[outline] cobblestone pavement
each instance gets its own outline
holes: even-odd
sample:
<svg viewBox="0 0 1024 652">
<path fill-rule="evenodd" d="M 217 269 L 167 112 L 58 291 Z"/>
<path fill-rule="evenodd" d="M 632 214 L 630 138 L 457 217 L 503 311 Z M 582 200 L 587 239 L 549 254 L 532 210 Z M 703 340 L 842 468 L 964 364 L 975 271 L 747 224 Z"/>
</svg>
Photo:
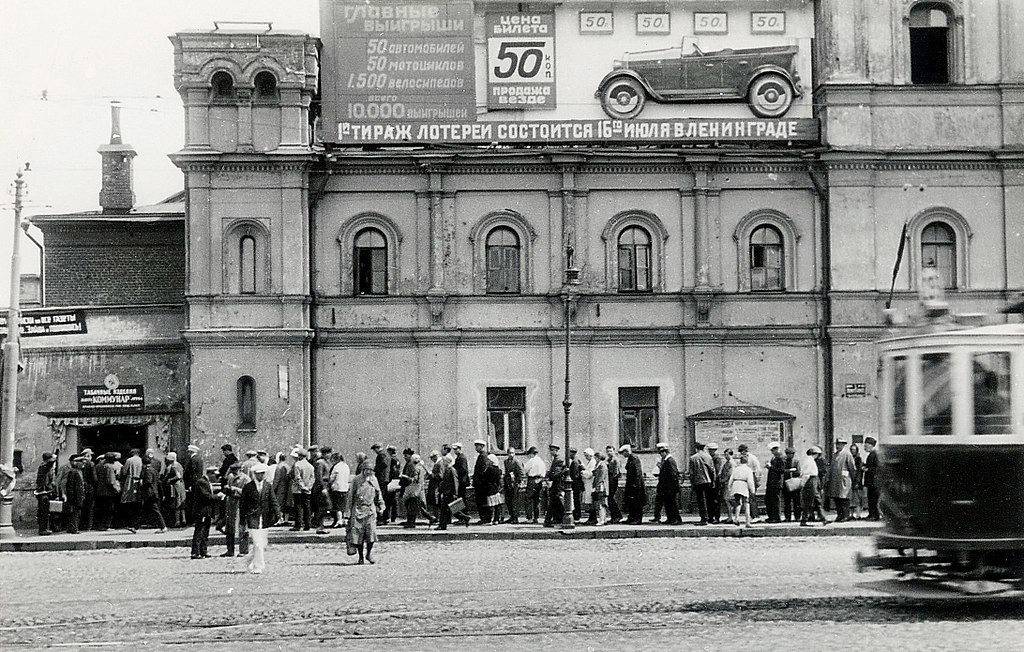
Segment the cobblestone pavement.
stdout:
<svg viewBox="0 0 1024 652">
<path fill-rule="evenodd" d="M 337 545 L 309 544 L 270 547 L 265 575 L 244 574 L 242 559 L 189 560 L 184 549 L 136 549 L 107 551 L 0 554 L 0 649 L 32 649 L 50 646 L 110 648 L 141 645 L 162 649 L 190 646 L 219 650 L 336 648 L 376 650 L 400 646 L 410 650 L 597 649 L 757 649 L 990 650 L 1024 638 L 1021 602 L 924 602 L 882 595 L 857 584 L 889 576 L 884 573 L 856 574 L 852 561 L 854 552 L 871 548 L 864 537 L 817 538 L 415 542 L 379 544 L 377 565 L 356 566 Z"/>
</svg>

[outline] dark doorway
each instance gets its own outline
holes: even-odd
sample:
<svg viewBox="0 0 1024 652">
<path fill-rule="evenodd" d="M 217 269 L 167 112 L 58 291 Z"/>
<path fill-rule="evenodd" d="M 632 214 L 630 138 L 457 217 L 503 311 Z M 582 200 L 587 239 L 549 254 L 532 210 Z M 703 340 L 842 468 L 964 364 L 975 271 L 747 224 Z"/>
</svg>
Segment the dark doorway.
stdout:
<svg viewBox="0 0 1024 652">
<path fill-rule="evenodd" d="M 123 459 L 127 459 L 129 451 L 134 447 L 144 452 L 147 447 L 147 425 L 133 425 L 110 424 L 79 428 L 79 449 L 87 447 L 91 449 L 96 457 L 107 452 L 120 452 Z"/>
</svg>

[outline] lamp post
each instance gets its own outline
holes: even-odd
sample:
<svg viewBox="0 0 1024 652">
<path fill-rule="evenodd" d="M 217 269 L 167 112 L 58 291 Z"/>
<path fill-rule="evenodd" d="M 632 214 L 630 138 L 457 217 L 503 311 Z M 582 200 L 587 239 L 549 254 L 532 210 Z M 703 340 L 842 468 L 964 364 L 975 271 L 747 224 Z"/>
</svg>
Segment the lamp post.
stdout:
<svg viewBox="0 0 1024 652">
<path fill-rule="evenodd" d="M 564 344 L 565 348 L 564 395 L 562 403 L 564 410 L 564 443 L 566 459 L 565 472 L 570 481 L 563 483 L 564 494 L 563 499 L 563 516 L 562 529 L 574 529 L 575 525 L 573 519 L 573 498 L 571 478 L 569 474 L 570 465 L 569 458 L 570 436 L 570 412 L 572 404 L 570 390 L 570 356 L 571 334 L 571 306 L 574 289 L 580 282 L 580 270 L 573 265 L 574 247 L 566 246 L 565 290 L 563 298 L 564 306 Z"/>
<path fill-rule="evenodd" d="M 0 463 L 8 469 L 13 469 L 14 447 L 15 440 L 18 369 L 20 358 L 20 340 L 19 336 L 20 308 L 20 241 L 22 198 L 24 183 L 23 174 L 20 169 L 16 175 L 15 185 L 14 222 L 10 277 L 9 308 L 7 322 L 7 337 L 3 347 L 2 426 L 0 430 Z M 9 485 L 0 496 L 0 539 L 10 539 L 16 536 L 13 526 L 13 485 Z"/>
</svg>

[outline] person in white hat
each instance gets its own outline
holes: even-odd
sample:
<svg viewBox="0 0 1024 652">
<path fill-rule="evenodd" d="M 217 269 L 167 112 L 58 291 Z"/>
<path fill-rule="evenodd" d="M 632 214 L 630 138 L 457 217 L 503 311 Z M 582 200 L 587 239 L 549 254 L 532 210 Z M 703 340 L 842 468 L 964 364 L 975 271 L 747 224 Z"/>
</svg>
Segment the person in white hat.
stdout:
<svg viewBox="0 0 1024 652">
<path fill-rule="evenodd" d="M 812 521 L 816 515 L 823 523 L 828 524 L 822 511 L 819 490 L 820 471 L 818 462 L 821 452 L 815 445 L 807 450 L 806 455 L 800 462 L 801 494 L 801 526 L 808 526 L 808 516 Z"/>
<path fill-rule="evenodd" d="M 276 522 L 280 515 L 280 507 L 271 482 L 266 480 L 268 466 L 260 462 L 251 467 L 252 481 L 243 486 L 240 501 L 240 513 L 246 524 L 251 542 L 251 552 L 247 558 L 247 570 L 251 573 L 262 573 L 265 568 L 265 550 L 268 544 L 268 528 Z"/>
<path fill-rule="evenodd" d="M 597 513 L 594 507 L 593 496 L 594 473 L 597 466 L 597 461 L 593 448 L 586 448 L 583 452 L 583 459 L 581 473 L 583 488 L 581 495 L 581 511 L 588 515 L 588 519 L 582 524 L 589 525 L 597 525 Z"/>
</svg>

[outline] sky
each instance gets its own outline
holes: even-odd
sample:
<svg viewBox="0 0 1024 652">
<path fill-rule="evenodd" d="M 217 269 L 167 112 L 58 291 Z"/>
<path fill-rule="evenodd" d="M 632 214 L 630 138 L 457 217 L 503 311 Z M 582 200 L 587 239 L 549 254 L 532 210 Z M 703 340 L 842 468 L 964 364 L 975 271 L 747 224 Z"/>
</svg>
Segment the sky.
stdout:
<svg viewBox="0 0 1024 652">
<path fill-rule="evenodd" d="M 98 146 L 110 140 L 110 101 L 120 101 L 123 140 L 135 148 L 134 179 L 137 205 L 155 203 L 183 189 L 183 176 L 167 156 L 183 147 L 183 112 L 180 98 L 173 86 L 173 48 L 167 37 L 181 30 L 214 29 L 213 21 L 271 21 L 273 29 L 302 31 L 319 36 L 318 0 L 1 0 L 0 5 L 0 90 L 0 262 L 0 307 L 8 306 L 14 217 L 14 182 L 16 173 L 28 163 L 22 216 L 97 210 L 101 173 Z M 22 273 L 37 272 L 39 265 L 38 249 L 24 236 L 21 242 Z"/>
</svg>

